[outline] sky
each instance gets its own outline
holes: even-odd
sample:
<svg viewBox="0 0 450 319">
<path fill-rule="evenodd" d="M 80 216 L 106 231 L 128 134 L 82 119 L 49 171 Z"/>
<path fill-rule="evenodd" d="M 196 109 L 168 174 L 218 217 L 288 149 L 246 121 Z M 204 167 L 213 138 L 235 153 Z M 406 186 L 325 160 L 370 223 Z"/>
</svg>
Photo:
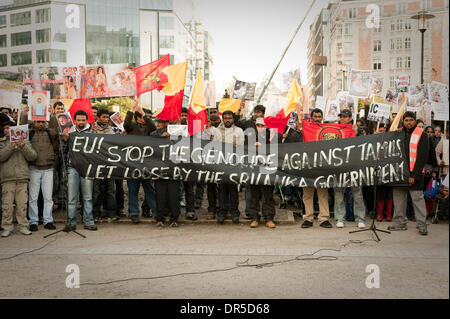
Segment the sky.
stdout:
<svg viewBox="0 0 450 319">
<path fill-rule="evenodd" d="M 225 85 L 231 81 L 233 76 L 242 81 L 251 82 L 258 82 L 267 74 L 272 72 L 282 55 L 291 38 L 313 0 L 278 0 L 274 1 L 256 0 L 195 0 L 196 13 L 214 39 L 214 49 L 212 54 L 214 61 L 214 75 L 219 96 L 224 92 Z M 280 74 L 300 67 L 303 84 L 307 82 L 307 43 L 309 35 L 309 27 L 321 9 L 327 6 L 329 0 L 317 0 L 286 55 L 274 78 L 276 85 Z"/>
</svg>

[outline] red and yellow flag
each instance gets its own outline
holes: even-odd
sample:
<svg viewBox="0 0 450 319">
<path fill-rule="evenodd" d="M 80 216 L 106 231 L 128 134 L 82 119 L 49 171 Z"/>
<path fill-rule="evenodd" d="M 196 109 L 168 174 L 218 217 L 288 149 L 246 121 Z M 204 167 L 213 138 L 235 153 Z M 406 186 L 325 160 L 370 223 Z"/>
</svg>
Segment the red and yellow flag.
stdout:
<svg viewBox="0 0 450 319">
<path fill-rule="evenodd" d="M 235 113 L 239 110 L 241 102 L 241 100 L 233 99 L 229 98 L 231 99 L 222 99 L 219 104 L 218 110 L 219 114 L 221 114 L 226 111 L 229 110 Z"/>
<path fill-rule="evenodd" d="M 61 102 L 65 105 L 66 109 L 67 110 L 65 111 L 70 113 L 73 121 L 75 123 L 74 119 L 74 115 L 77 111 L 81 110 L 86 112 L 88 115 L 88 123 L 92 123 L 96 120 L 95 119 L 89 97 L 85 99 L 62 99 Z"/>
<path fill-rule="evenodd" d="M 143 93 L 156 89 L 160 90 L 163 89 L 163 85 L 168 82 L 167 75 L 162 72 L 164 68 L 168 67 L 170 64 L 170 55 L 168 54 L 162 58 L 145 65 L 136 68 L 136 92 L 138 97 Z"/>
<path fill-rule="evenodd" d="M 191 99 L 190 108 L 188 114 L 188 127 L 189 135 L 191 136 L 202 131 L 208 121 L 206 101 L 201 71 L 199 68 Z"/>
<path fill-rule="evenodd" d="M 168 81 L 163 84 L 163 89 L 165 93 L 165 97 L 164 108 L 157 116 L 159 118 L 166 121 L 174 121 L 178 119 L 181 115 L 181 111 L 183 100 L 187 69 L 187 61 L 182 63 L 169 66 L 162 70 L 162 73 L 167 77 Z"/>
<path fill-rule="evenodd" d="M 353 129 L 351 124 L 330 124 L 316 123 L 303 120 L 302 124 L 303 126 L 302 135 L 303 133 L 303 142 L 310 142 L 326 140 L 330 140 L 355 137 L 357 135 Z"/>
</svg>

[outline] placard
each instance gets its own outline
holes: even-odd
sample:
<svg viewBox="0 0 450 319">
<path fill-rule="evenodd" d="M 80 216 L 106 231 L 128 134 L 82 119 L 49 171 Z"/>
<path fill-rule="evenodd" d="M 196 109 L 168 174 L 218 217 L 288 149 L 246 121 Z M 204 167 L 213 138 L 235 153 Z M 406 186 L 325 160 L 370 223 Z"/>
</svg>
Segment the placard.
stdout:
<svg viewBox="0 0 450 319">
<path fill-rule="evenodd" d="M 65 131 L 69 131 L 72 127 L 74 124 L 73 125 L 71 114 L 67 112 L 67 113 L 56 114 L 57 120 L 58 126 L 60 134 L 61 134 Z"/>
<path fill-rule="evenodd" d="M 353 96 L 362 97 L 368 97 L 371 83 L 371 70 L 362 70 L 352 69 L 350 75 L 349 82 L 349 94 Z"/>
<path fill-rule="evenodd" d="M 182 136 L 186 137 L 189 136 L 188 131 L 188 126 L 186 125 L 168 125 L 167 128 L 169 135 L 174 136 Z"/>
<path fill-rule="evenodd" d="M 448 121 L 449 119 L 449 104 L 439 103 L 435 102 L 431 102 L 432 104 L 433 109 L 434 113 L 434 120 L 437 121 Z"/>
<path fill-rule="evenodd" d="M 112 114 L 110 118 L 115 125 L 122 131 L 124 130 L 124 121 L 123 117 L 120 112 L 115 112 L 117 113 Z"/>
<path fill-rule="evenodd" d="M 389 122 L 390 118 L 391 106 L 388 104 L 381 103 L 377 102 L 372 102 L 370 106 L 367 118 L 367 120 L 372 121 L 374 121 L 378 122 L 379 121 L 386 124 Z"/>
<path fill-rule="evenodd" d="M 50 91 L 36 91 L 30 90 L 28 93 L 28 108 L 29 106 L 28 119 L 30 121 L 49 121 L 50 115 L 49 109 L 50 105 Z"/>
<path fill-rule="evenodd" d="M 22 125 L 20 126 L 14 126 L 10 127 L 10 141 L 11 143 L 15 142 L 26 141 L 24 140 L 29 140 L 29 129 L 28 125 Z"/>
</svg>

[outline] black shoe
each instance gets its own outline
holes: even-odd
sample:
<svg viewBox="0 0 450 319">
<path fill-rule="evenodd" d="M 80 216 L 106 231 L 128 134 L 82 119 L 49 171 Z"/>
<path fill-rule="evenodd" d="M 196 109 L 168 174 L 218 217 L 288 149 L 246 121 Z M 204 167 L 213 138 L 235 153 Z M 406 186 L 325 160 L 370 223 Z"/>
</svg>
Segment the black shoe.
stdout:
<svg viewBox="0 0 450 319">
<path fill-rule="evenodd" d="M 235 224 L 239 224 L 240 220 L 239 217 L 233 217 L 232 219 L 232 223 Z"/>
<path fill-rule="evenodd" d="M 162 221 L 158 221 L 156 224 L 157 227 L 159 228 L 163 228 L 164 227 L 164 223 Z"/>
<path fill-rule="evenodd" d="M 328 220 L 323 222 L 320 224 L 320 227 L 327 228 L 332 228 L 332 225 Z"/>
<path fill-rule="evenodd" d="M 84 229 L 92 231 L 97 231 L 98 228 L 97 227 L 94 223 L 93 225 L 86 225 L 85 224 Z"/>
<path fill-rule="evenodd" d="M 151 216 L 150 210 L 142 210 L 142 217 L 146 218 L 150 218 Z"/>
<path fill-rule="evenodd" d="M 44 225 L 44 228 L 50 230 L 54 230 L 57 228 L 52 224 L 54 223 L 48 223 Z M 30 229 L 31 231 L 31 226 Z"/>
<path fill-rule="evenodd" d="M 118 210 L 116 213 L 118 217 L 126 217 L 126 214 L 122 211 L 124 210 Z"/>
<path fill-rule="evenodd" d="M 139 224 L 140 222 L 139 216 L 132 216 L 130 217 L 133 223 L 135 224 Z"/>
<path fill-rule="evenodd" d="M 196 213 L 190 212 L 188 213 L 186 213 L 186 219 L 195 221 L 196 220 L 198 219 L 196 215 L 194 214 Z"/>
<path fill-rule="evenodd" d="M 67 224 L 63 230 L 63 232 L 68 232 L 77 230 L 76 229 L 76 225 L 69 225 Z"/>
<path fill-rule="evenodd" d="M 313 226 L 313 223 L 307 220 L 305 220 L 302 225 L 301 227 L 304 228 L 309 228 Z"/>
<path fill-rule="evenodd" d="M 30 225 L 29 229 L 31 232 L 35 232 L 38 231 L 38 225 L 33 224 L 31 225 Z"/>
<path fill-rule="evenodd" d="M 195 209 L 200 209 L 202 205 L 202 203 L 201 202 L 197 202 L 195 205 Z"/>
<path fill-rule="evenodd" d="M 217 216 L 217 222 L 220 224 L 224 224 L 225 218 L 225 216 Z"/>
<path fill-rule="evenodd" d="M 178 223 L 175 221 L 176 222 L 172 222 L 169 226 L 169 227 L 176 228 L 178 227 Z"/>
</svg>

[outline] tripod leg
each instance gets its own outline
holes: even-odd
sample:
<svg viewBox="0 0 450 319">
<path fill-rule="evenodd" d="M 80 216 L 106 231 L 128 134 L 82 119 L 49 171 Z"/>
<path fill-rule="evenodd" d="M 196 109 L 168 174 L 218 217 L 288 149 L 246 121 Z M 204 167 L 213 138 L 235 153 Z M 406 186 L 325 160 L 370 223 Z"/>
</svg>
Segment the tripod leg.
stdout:
<svg viewBox="0 0 450 319">
<path fill-rule="evenodd" d="M 80 233 L 75 230 L 71 231 L 73 232 L 80 236 L 84 238 L 88 238 L 87 237 Z"/>
<path fill-rule="evenodd" d="M 43 238 L 47 238 L 58 233 L 62 232 L 64 230 L 62 229 L 60 230 L 59 230 L 50 234 L 43 237 Z"/>
</svg>

